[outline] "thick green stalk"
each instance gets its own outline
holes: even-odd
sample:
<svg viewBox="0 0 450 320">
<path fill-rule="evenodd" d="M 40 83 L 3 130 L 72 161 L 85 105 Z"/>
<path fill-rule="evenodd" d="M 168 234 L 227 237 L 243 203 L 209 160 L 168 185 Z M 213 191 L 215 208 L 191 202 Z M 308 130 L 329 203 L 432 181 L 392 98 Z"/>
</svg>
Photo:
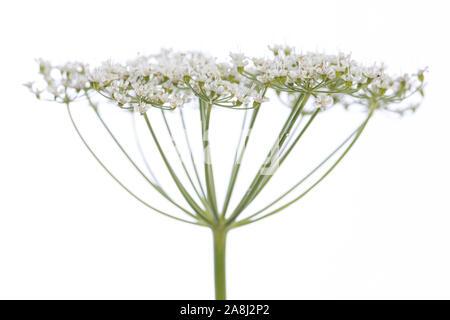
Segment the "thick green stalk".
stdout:
<svg viewBox="0 0 450 320">
<path fill-rule="evenodd" d="M 228 230 L 222 227 L 217 227 L 213 229 L 214 262 L 214 266 L 215 288 L 215 296 L 216 300 L 226 300 L 226 239 Z"/>
</svg>

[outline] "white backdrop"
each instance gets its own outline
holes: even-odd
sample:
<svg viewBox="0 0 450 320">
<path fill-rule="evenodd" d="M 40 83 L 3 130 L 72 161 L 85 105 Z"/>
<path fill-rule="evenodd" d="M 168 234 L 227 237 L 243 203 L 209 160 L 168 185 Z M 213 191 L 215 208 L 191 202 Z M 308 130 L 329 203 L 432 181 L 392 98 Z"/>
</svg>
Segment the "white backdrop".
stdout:
<svg viewBox="0 0 450 320">
<path fill-rule="evenodd" d="M 6 2 L 0 5 L 1 48 L 0 53 L 2 112 L 0 119 L 0 298 L 35 298 L 208 299 L 213 297 L 212 240 L 209 230 L 174 222 L 147 210 L 112 181 L 83 147 L 70 124 L 64 106 L 36 100 L 21 84 L 37 77 L 35 58 L 43 57 L 56 62 L 75 60 L 95 62 L 109 58 L 125 59 L 139 53 L 153 53 L 164 47 L 202 50 L 224 58 L 233 50 L 259 56 L 272 43 L 290 44 L 304 50 L 317 50 L 332 53 L 342 50 L 363 61 L 384 61 L 392 70 L 410 72 L 428 65 L 426 99 L 417 113 L 402 119 L 380 114 L 372 120 L 355 147 L 325 182 L 295 205 L 272 218 L 230 232 L 228 246 L 228 297 L 234 299 L 333 299 L 450 298 L 450 207 L 448 199 L 450 175 L 448 78 L 450 53 L 446 34 L 450 28 L 446 3 L 441 1 L 142 1 L 22 1 Z M 341 121 L 346 114 L 337 112 L 335 122 Z"/>
</svg>

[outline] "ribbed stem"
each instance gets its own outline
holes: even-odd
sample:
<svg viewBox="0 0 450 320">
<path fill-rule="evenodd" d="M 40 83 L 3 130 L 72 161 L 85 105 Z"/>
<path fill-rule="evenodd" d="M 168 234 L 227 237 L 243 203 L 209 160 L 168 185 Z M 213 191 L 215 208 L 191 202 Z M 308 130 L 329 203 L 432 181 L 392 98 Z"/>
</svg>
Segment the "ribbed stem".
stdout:
<svg viewBox="0 0 450 320">
<path fill-rule="evenodd" d="M 226 271 L 225 267 L 226 261 L 226 244 L 227 230 L 220 227 L 213 229 L 214 253 L 214 266 L 215 288 L 215 296 L 216 300 L 226 300 Z"/>
</svg>

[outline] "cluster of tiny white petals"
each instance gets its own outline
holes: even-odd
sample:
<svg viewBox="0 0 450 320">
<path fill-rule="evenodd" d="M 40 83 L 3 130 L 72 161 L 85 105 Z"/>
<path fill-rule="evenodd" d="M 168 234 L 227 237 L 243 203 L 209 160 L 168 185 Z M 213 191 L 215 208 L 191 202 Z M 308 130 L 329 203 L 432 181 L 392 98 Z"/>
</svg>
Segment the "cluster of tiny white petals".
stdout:
<svg viewBox="0 0 450 320">
<path fill-rule="evenodd" d="M 333 102 L 333 98 L 329 95 L 327 94 L 321 93 L 319 94 L 318 94 L 314 103 L 315 106 L 320 108 L 323 110 L 330 106 Z"/>
<path fill-rule="evenodd" d="M 394 76 L 387 73 L 384 65 L 378 65 L 366 66 L 352 59 L 351 55 L 340 53 L 336 55 L 332 55 L 314 52 L 296 53 L 294 48 L 276 45 L 268 48 L 273 52 L 272 58 L 250 58 L 251 63 L 245 68 L 240 67 L 241 73 L 249 79 L 258 82 L 274 89 L 278 92 L 286 92 L 290 94 L 311 94 L 316 98 L 314 105 L 323 109 L 335 103 L 345 100 L 346 105 L 356 103 L 372 106 L 375 101 L 378 108 L 386 109 L 390 111 L 399 112 L 403 110 L 395 108 L 396 104 L 417 93 L 423 94 L 424 78 L 424 69 L 413 75 L 407 74 L 400 76 Z M 240 57 L 240 61 L 244 61 L 244 57 Z"/>
<path fill-rule="evenodd" d="M 53 65 L 49 62 L 42 59 L 38 59 L 39 68 L 39 72 L 42 77 L 42 81 L 36 82 L 30 82 L 25 85 L 35 94 L 37 98 L 42 99 L 40 98 L 66 103 L 76 99 L 81 91 L 88 87 L 88 80 L 86 74 L 86 70 L 87 66 L 79 62 L 69 62 L 63 65 Z"/>
<path fill-rule="evenodd" d="M 262 57 L 252 58 L 240 53 L 230 53 L 230 62 L 220 62 L 215 58 L 200 52 L 176 52 L 166 49 L 155 55 L 140 56 L 125 63 L 115 63 L 110 60 L 103 62 L 100 66 L 91 68 L 81 63 L 70 63 L 60 66 L 54 66 L 43 60 L 39 60 L 40 70 L 45 85 L 40 87 L 35 83 L 26 84 L 39 98 L 45 92 L 54 100 L 65 102 L 73 101 L 81 93 L 95 92 L 107 98 L 123 108 L 144 113 L 151 107 L 170 109 L 182 107 L 194 98 L 218 106 L 232 108 L 251 108 L 258 107 L 267 100 L 266 93 L 269 88 L 290 95 L 306 94 L 314 97 L 312 105 L 323 110 L 337 103 L 348 105 L 354 103 L 368 105 L 375 102 L 378 107 L 395 111 L 390 105 L 403 101 L 418 92 L 423 95 L 424 77 L 425 70 L 421 70 L 415 74 L 396 76 L 388 74 L 384 65 L 375 65 L 366 66 L 356 61 L 348 54 L 339 53 L 335 55 L 313 52 L 299 53 L 292 47 L 275 45 L 268 48 L 274 53 L 271 57 Z"/>
<path fill-rule="evenodd" d="M 244 54 L 240 53 L 230 53 L 230 56 L 232 60 L 233 65 L 234 65 L 237 67 L 243 67 L 247 65 L 248 63 L 248 59 Z"/>
</svg>

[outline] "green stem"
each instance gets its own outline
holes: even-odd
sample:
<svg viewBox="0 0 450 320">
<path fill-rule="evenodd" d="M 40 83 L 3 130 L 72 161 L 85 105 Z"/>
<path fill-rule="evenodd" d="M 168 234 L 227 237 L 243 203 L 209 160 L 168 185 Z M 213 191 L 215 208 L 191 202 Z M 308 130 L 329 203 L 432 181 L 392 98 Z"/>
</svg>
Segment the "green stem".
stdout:
<svg viewBox="0 0 450 320">
<path fill-rule="evenodd" d="M 330 173 L 340 162 L 350 150 L 358 139 L 363 131 L 369 120 L 372 116 L 374 111 L 377 107 L 376 101 L 372 103 L 369 114 L 366 119 L 363 123 L 359 128 L 353 140 L 341 155 L 327 171 L 313 184 L 301 194 L 292 200 L 275 210 L 262 216 L 252 220 L 245 219 L 234 225 L 234 227 L 241 226 L 247 224 L 253 223 L 268 217 L 279 212 L 294 203 L 300 199 L 308 193 L 313 189 L 330 174 Z"/>
<path fill-rule="evenodd" d="M 272 206 L 281 200 L 289 194 L 299 186 L 306 180 L 311 176 L 320 168 L 346 144 L 360 129 L 362 126 L 361 124 L 357 129 L 352 132 L 339 146 L 324 159 L 313 169 L 291 188 L 269 204 L 255 213 L 244 219 L 234 224 L 234 226 L 244 225 L 246 221 L 250 221 L 251 219 Z"/>
<path fill-rule="evenodd" d="M 227 226 L 230 226 L 240 214 L 249 204 L 252 200 L 253 195 L 258 191 L 258 188 L 263 180 L 265 180 L 265 170 L 267 170 L 267 166 L 272 166 L 274 161 L 279 155 L 278 148 L 282 148 L 284 143 L 297 119 L 301 114 L 301 112 L 305 106 L 310 96 L 309 92 L 308 94 L 302 95 L 298 98 L 287 119 L 282 128 L 277 140 L 256 175 L 247 191 L 227 221 Z M 269 169 L 273 175 L 276 168 L 272 169 Z"/>
<path fill-rule="evenodd" d="M 297 136 L 295 140 L 285 153 L 282 155 L 278 161 L 278 166 L 281 166 L 286 158 L 306 131 L 318 113 L 319 113 L 320 109 L 318 108 L 311 116 L 309 120 L 298 136 Z M 268 176 L 264 176 L 262 182 L 261 182 L 259 187 L 255 192 L 250 199 L 250 201 L 253 201 L 256 197 L 263 189 L 273 176 L 274 175 L 266 175 Z M 280 153 L 281 155 L 281 150 Z"/>
<path fill-rule="evenodd" d="M 205 225 L 204 223 L 198 222 L 194 222 L 173 216 L 162 211 L 150 205 L 144 201 L 129 189 L 119 180 L 112 173 L 104 164 L 91 148 L 86 141 L 79 130 L 71 113 L 69 103 L 66 103 L 68 113 L 72 124 L 79 137 L 85 146 L 91 154 L 97 161 L 114 180 L 124 189 L 132 196 L 140 202 L 149 208 L 161 214 L 173 219 L 191 224 L 200 225 Z M 198 220 L 200 220 L 192 214 L 188 214 Z"/>
<path fill-rule="evenodd" d="M 183 158 L 175 140 L 174 135 L 173 135 L 165 115 L 165 111 L 161 110 L 162 116 L 167 130 L 171 140 L 172 144 L 173 145 L 181 165 L 189 181 L 200 201 L 204 203 L 205 200 L 204 200 L 197 189 L 185 164 Z"/>
<path fill-rule="evenodd" d="M 203 151 L 204 155 L 204 164 L 207 198 L 208 202 L 212 211 L 212 214 L 216 222 L 219 221 L 218 209 L 217 208 L 216 194 L 214 180 L 213 169 L 211 159 L 211 154 L 209 136 L 209 131 L 210 119 L 212 108 L 212 104 L 207 104 L 200 99 L 199 101 L 202 126 Z"/>
<path fill-rule="evenodd" d="M 97 107 L 93 104 L 88 95 L 86 93 L 86 97 L 88 98 L 89 103 L 93 109 L 103 126 L 109 134 L 113 140 L 122 152 L 127 158 L 130 162 L 146 181 L 165 198 L 171 203 L 186 213 L 189 214 L 188 210 L 181 206 L 172 199 L 164 190 L 160 185 L 156 184 L 149 179 L 142 171 L 132 159 L 128 154 L 125 149 L 124 149 L 101 116 L 99 112 Z"/>
<path fill-rule="evenodd" d="M 222 211 L 222 217 L 225 217 L 228 207 L 234 188 L 236 181 L 240 168 L 249 140 L 251 133 L 252 133 L 254 124 L 259 111 L 261 107 L 259 107 L 253 111 L 252 117 L 250 121 L 250 124 L 247 130 L 245 140 L 241 150 L 238 158 L 234 162 L 226 195 Z"/>
<path fill-rule="evenodd" d="M 196 163 L 194 158 L 190 141 L 189 136 L 187 131 L 187 127 L 185 122 L 183 112 L 181 108 L 179 108 L 180 117 L 182 125 L 185 138 L 186 144 L 188 148 L 192 164 L 197 181 L 203 198 L 206 199 L 205 191 L 204 191 L 200 177 L 198 171 Z"/>
<path fill-rule="evenodd" d="M 151 134 L 159 152 L 171 176 L 177 187 L 185 199 L 191 207 L 197 214 L 200 218 L 204 220 L 208 224 L 212 222 L 203 215 L 204 212 L 192 198 L 182 184 L 176 175 L 162 149 L 160 144 L 150 123 L 148 116 L 144 113 L 144 117 L 148 128 Z"/>
<path fill-rule="evenodd" d="M 226 263 L 226 239 L 228 230 L 220 227 L 213 229 L 214 257 L 214 266 L 215 288 L 215 296 L 216 300 L 226 300 L 226 271 L 225 267 Z"/>
</svg>

